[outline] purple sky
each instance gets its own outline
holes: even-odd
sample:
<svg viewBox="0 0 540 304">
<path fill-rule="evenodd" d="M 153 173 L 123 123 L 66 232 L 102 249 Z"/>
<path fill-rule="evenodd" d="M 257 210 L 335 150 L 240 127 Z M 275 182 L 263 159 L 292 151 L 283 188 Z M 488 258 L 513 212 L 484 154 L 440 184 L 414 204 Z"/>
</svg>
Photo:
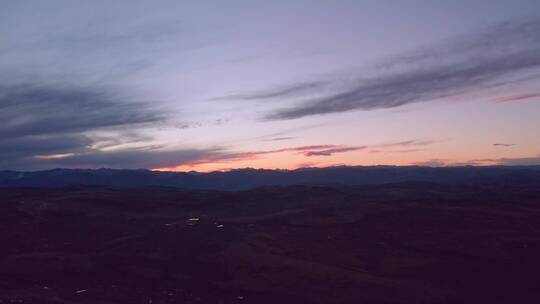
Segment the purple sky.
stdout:
<svg viewBox="0 0 540 304">
<path fill-rule="evenodd" d="M 62 167 L 162 168 L 180 170 L 211 170 L 243 167 L 288 168 L 311 166 L 395 164 L 447 165 L 540 164 L 540 2 L 536 0 L 372 1 L 25 1 L 1 1 L 0 6 L 0 134 L 0 169 L 32 170 Z"/>
</svg>

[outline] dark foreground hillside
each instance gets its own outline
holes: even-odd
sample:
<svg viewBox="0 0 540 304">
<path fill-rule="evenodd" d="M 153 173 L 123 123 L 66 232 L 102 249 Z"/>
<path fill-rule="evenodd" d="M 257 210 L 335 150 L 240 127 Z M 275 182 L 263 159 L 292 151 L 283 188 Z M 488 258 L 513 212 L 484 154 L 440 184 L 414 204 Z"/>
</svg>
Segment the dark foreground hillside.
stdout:
<svg viewBox="0 0 540 304">
<path fill-rule="evenodd" d="M 501 185 L 443 185 L 423 183 L 406 183 L 389 185 L 318 187 L 299 186 L 262 188 L 240 192 L 184 191 L 168 188 L 123 188 L 77 187 L 57 189 L 0 188 L 0 303 L 540 303 L 540 185 L 518 183 Z"/>
</svg>

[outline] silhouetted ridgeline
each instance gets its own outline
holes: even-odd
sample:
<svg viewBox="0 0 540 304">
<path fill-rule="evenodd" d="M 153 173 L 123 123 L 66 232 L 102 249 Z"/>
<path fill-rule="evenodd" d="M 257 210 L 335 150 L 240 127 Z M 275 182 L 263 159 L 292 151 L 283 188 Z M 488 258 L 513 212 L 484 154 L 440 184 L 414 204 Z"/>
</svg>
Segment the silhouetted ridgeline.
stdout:
<svg viewBox="0 0 540 304">
<path fill-rule="evenodd" d="M 273 186 L 303 184 L 336 184 L 355 185 L 393 183 L 416 181 L 450 184 L 448 183 L 540 183 L 540 166 L 506 167 L 450 167 L 438 168 L 410 166 L 406 167 L 383 166 L 365 167 L 344 167 L 306 168 L 294 170 L 272 170 L 240 169 L 224 172 L 199 173 L 195 172 L 157 172 L 146 170 L 126 170 L 104 169 L 91 170 L 83 169 L 58 169 L 30 172 L 0 171 L 0 186 L 47 187 L 60 187 L 74 185 L 97 185 L 118 187 L 163 186 L 190 189 L 241 190 L 264 186 Z"/>
</svg>

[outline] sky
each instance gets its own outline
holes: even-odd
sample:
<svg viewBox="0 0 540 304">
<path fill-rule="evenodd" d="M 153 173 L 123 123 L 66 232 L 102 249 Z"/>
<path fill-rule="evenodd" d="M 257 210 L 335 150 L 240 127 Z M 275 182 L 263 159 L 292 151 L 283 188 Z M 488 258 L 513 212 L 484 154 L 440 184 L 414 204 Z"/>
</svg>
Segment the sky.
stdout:
<svg viewBox="0 0 540 304">
<path fill-rule="evenodd" d="M 540 165 L 540 2 L 536 0 L 372 0 L 206 1 L 154 1 L 1 0 L 0 11 L 0 170 L 40 170 L 54 168 L 115 168 L 190 171 L 207 171 L 243 168 L 288 169 L 345 165 Z"/>
</svg>

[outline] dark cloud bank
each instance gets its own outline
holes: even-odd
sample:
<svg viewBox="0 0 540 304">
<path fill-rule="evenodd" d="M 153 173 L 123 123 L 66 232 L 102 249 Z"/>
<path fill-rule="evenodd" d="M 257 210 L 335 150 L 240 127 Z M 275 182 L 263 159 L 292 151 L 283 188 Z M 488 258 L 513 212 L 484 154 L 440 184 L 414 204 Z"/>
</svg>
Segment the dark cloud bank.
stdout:
<svg viewBox="0 0 540 304">
<path fill-rule="evenodd" d="M 0 118 L 3 122 L 0 136 L 7 138 L 44 135 L 77 133 L 100 128 L 114 127 L 155 122 L 164 119 L 163 113 L 151 108 L 149 103 L 127 101 L 113 93 L 103 90 L 67 87 L 54 87 L 21 85 L 0 88 Z"/>
<path fill-rule="evenodd" d="M 132 142 L 145 142 L 151 140 L 138 134 L 139 130 L 155 123 L 163 123 L 167 118 L 165 112 L 154 107 L 151 102 L 134 101 L 115 92 L 98 88 L 87 88 L 39 85 L 0 86 L 0 137 L 0 169 L 38 169 L 54 167 L 75 167 L 90 168 L 101 167 L 124 168 L 146 168 L 172 166 L 215 152 L 211 150 L 165 150 L 152 146 L 140 148 L 108 150 L 99 149 Z M 95 136 L 91 133 L 106 130 L 114 133 L 109 137 Z"/>
</svg>

